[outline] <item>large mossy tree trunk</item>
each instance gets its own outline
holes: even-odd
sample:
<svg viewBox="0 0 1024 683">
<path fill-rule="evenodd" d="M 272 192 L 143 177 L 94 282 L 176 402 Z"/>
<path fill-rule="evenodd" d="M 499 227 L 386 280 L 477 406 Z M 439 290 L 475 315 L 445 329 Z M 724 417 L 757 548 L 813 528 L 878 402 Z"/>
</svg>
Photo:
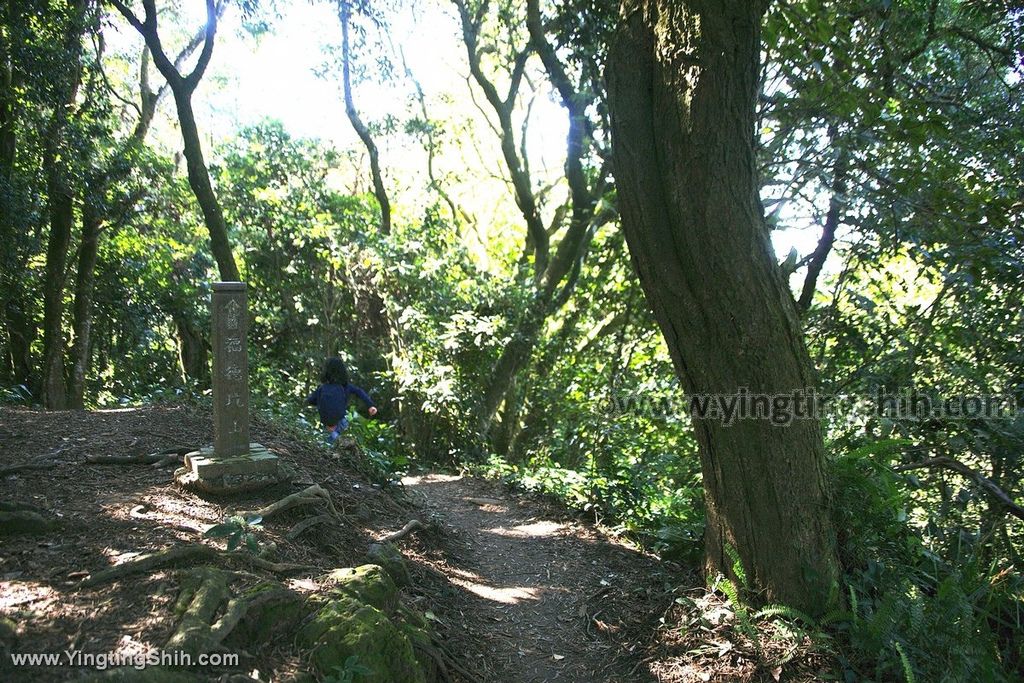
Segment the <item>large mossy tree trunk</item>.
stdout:
<svg viewBox="0 0 1024 683">
<path fill-rule="evenodd" d="M 719 1 L 627 0 L 622 4 L 622 21 L 611 46 L 607 68 L 616 177 L 623 227 L 637 272 L 688 395 L 737 394 L 744 387 L 753 393 L 786 394 L 813 386 L 813 374 L 792 297 L 781 277 L 763 220 L 756 175 L 754 129 L 758 79 L 761 19 L 767 2 Z M 826 607 L 838 577 L 820 424 L 814 419 L 796 420 L 784 427 L 763 419 L 745 419 L 729 426 L 711 419 L 695 419 L 707 503 L 706 562 L 708 571 L 732 574 L 731 547 L 737 552 L 748 582 L 769 601 L 780 601 L 817 614 Z"/>
</svg>

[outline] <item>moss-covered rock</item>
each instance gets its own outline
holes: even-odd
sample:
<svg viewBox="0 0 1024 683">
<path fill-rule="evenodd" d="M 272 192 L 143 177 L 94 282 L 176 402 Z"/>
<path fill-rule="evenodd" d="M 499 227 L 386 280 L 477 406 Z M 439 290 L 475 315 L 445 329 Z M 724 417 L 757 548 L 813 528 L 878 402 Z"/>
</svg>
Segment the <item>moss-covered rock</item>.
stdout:
<svg viewBox="0 0 1024 683">
<path fill-rule="evenodd" d="M 415 656 L 412 645 L 405 633 L 380 609 L 344 592 L 338 592 L 314 614 L 312 618 L 299 632 L 298 642 L 311 650 L 310 659 L 317 671 L 324 675 L 345 672 L 352 674 L 352 680 L 361 683 L 427 683 L 425 673 Z"/>
<path fill-rule="evenodd" d="M 275 635 L 289 632 L 306 616 L 310 608 L 304 596 L 288 589 L 273 581 L 264 581 L 241 595 L 249 603 L 245 616 L 229 637 L 232 641 L 250 644 L 261 644 L 270 641 Z"/>
<path fill-rule="evenodd" d="M 382 544 L 371 544 L 367 554 L 372 563 L 382 566 L 398 587 L 408 586 L 411 582 L 404 558 L 400 550 L 392 542 Z"/>
<path fill-rule="evenodd" d="M 406 636 L 413 648 L 414 655 L 423 671 L 427 681 L 436 681 L 438 676 L 437 662 L 431 654 L 434 648 L 427 620 L 417 611 L 408 608 L 401 605 L 398 610 L 396 622 L 401 632 Z"/>
<path fill-rule="evenodd" d="M 398 594 L 396 585 L 387 572 L 380 565 L 368 564 L 353 568 L 338 569 L 331 572 L 327 578 L 333 584 L 333 591 L 350 596 L 361 602 L 374 607 L 388 614 L 394 611 L 397 605 Z"/>
<path fill-rule="evenodd" d="M 5 616 L 0 616 L 0 643 L 8 644 L 9 645 L 13 643 L 17 640 L 18 630 L 18 624 L 12 619 Z"/>
</svg>

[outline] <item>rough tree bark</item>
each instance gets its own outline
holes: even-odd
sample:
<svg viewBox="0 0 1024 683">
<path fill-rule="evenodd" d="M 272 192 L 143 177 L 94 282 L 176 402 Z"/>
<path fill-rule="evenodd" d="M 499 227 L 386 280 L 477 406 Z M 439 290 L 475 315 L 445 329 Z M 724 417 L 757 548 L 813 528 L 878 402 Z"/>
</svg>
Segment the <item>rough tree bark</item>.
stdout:
<svg viewBox="0 0 1024 683">
<path fill-rule="evenodd" d="M 379 204 L 381 219 L 381 232 L 386 235 L 391 233 L 391 213 L 389 199 L 383 182 L 379 159 L 378 149 L 369 130 L 359 116 L 354 103 L 351 82 L 351 55 L 350 38 L 351 4 L 350 0 L 341 0 L 339 12 L 342 30 L 343 88 L 346 113 L 351 124 L 367 150 L 375 196 Z"/>
<path fill-rule="evenodd" d="M 30 296 L 26 291 L 24 277 L 29 251 L 19 248 L 18 233 L 25 228 L 17 224 L 15 207 L 18 192 L 14 186 L 18 136 L 17 121 L 20 113 L 17 94 L 26 76 L 23 51 L 18 49 L 28 28 L 28 20 L 20 3 L 7 2 L 0 5 L 0 11 L 4 12 L 0 40 L 0 243 L 5 247 L 0 252 L 0 317 L 3 327 L 5 345 L 1 356 L 5 375 L 12 383 L 31 385 L 33 366 L 31 349 L 37 334 L 37 327 L 30 310 Z"/>
<path fill-rule="evenodd" d="M 167 81 L 174 98 L 183 140 L 189 183 L 200 206 L 211 241 L 211 250 L 217 263 L 221 279 L 225 281 L 238 281 L 240 277 L 232 252 L 226 223 L 219 201 L 213 188 L 205 161 L 191 100 L 192 96 L 210 61 L 214 44 L 219 12 L 214 0 L 206 0 L 207 20 L 202 50 L 195 68 L 186 76 L 179 71 L 179 66 L 172 62 L 164 51 L 158 31 L 155 0 L 143 0 L 145 17 L 141 22 L 121 0 L 111 0 L 112 4 L 144 38 L 156 66 Z"/>
<path fill-rule="evenodd" d="M 735 394 L 742 388 L 765 394 L 785 394 L 813 386 L 814 378 L 791 295 L 784 283 L 771 248 L 758 195 L 754 148 L 754 115 L 757 92 L 761 18 L 768 2 L 722 1 L 626 0 L 607 63 L 616 180 L 624 233 L 645 294 L 664 335 L 682 384 L 689 395 Z M 744 419 L 730 426 L 708 419 L 695 419 L 707 503 L 706 558 L 708 572 L 732 573 L 727 547 L 735 548 L 750 583 L 764 597 L 819 614 L 839 577 L 825 476 L 823 439 L 817 419 L 797 419 L 787 426 L 774 426 L 766 419 Z"/>
<path fill-rule="evenodd" d="M 4 3 L 0 9 L 2 19 L 0 23 L 0 242 L 7 246 L 0 257 L 0 321 L 3 345 L 0 360 L 2 375 L 6 381 L 23 382 L 27 378 L 19 377 L 17 340 L 21 333 L 14 324 L 20 304 L 16 301 L 17 267 L 17 250 L 13 248 L 15 235 L 12 186 L 17 137 L 16 127 L 17 109 L 16 88 L 19 80 L 17 62 L 12 52 L 14 34 L 21 23 L 19 7 L 12 3 Z"/>
</svg>

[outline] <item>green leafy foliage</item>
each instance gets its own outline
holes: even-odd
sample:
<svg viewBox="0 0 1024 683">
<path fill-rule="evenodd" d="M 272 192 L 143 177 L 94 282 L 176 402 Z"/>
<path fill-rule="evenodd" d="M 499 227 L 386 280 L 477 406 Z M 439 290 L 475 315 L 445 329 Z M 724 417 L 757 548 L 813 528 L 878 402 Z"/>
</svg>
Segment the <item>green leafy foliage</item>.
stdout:
<svg viewBox="0 0 1024 683">
<path fill-rule="evenodd" d="M 335 667 L 333 672 L 323 678 L 324 683 L 354 683 L 358 676 L 372 673 L 370 669 L 360 664 L 359 659 L 357 655 L 350 655 L 345 661 L 343 665 Z"/>
<path fill-rule="evenodd" d="M 259 538 L 256 532 L 263 518 L 257 516 L 242 516 L 236 515 L 228 518 L 223 522 L 215 525 L 206 530 L 204 536 L 208 538 L 224 538 L 227 551 L 233 551 L 243 547 L 250 552 L 257 553 L 260 548 Z"/>
</svg>

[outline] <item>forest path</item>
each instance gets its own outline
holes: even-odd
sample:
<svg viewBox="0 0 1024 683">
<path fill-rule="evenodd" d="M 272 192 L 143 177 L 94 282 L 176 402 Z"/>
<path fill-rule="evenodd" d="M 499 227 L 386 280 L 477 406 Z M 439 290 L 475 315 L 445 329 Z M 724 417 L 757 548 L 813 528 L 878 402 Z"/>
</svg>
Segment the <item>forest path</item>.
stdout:
<svg viewBox="0 0 1024 683">
<path fill-rule="evenodd" d="M 664 577 L 653 559 L 542 503 L 507 494 L 494 482 L 437 474 L 405 478 L 406 491 L 444 532 L 443 553 L 419 559 L 431 570 L 421 579 L 433 584 L 431 609 L 452 653 L 481 680 L 520 683 L 548 681 L 655 681 L 644 662 L 642 642 L 657 624 L 657 608 L 664 596 Z"/>
</svg>

